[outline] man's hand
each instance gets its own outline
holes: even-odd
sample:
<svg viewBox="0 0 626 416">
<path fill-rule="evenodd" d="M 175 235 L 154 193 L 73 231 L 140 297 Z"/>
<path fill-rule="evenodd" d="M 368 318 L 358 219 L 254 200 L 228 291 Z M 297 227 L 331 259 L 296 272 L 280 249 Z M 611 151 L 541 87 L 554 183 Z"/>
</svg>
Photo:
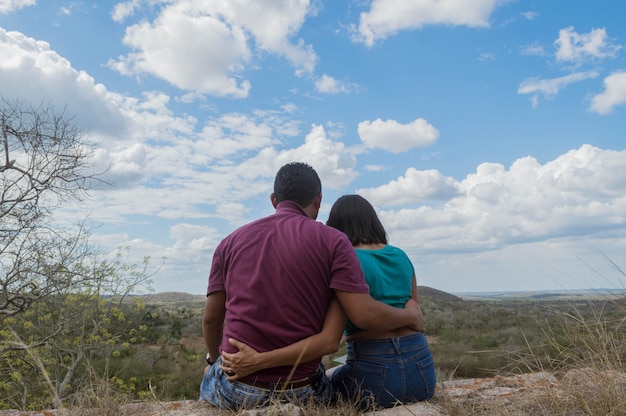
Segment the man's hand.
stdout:
<svg viewBox="0 0 626 416">
<path fill-rule="evenodd" d="M 232 381 L 239 379 L 263 369 L 260 365 L 261 360 L 260 358 L 261 354 L 246 344 L 234 339 L 230 338 L 228 343 L 238 349 L 239 351 L 235 353 L 222 352 L 221 357 L 221 363 L 220 367 L 227 377 L 227 380 Z"/>
<path fill-rule="evenodd" d="M 420 332 L 425 331 L 422 311 L 420 306 L 414 299 L 410 299 L 405 303 L 405 308 L 415 310 L 415 318 L 413 323 L 408 326 L 411 329 Z"/>
</svg>

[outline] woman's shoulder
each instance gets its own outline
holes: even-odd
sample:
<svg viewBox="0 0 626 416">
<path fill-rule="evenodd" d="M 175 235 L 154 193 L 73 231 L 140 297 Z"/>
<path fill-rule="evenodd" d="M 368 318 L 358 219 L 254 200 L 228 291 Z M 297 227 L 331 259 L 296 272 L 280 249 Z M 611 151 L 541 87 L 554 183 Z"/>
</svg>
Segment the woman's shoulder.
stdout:
<svg viewBox="0 0 626 416">
<path fill-rule="evenodd" d="M 388 243 L 385 247 L 385 250 L 391 253 L 399 254 L 403 254 L 406 255 L 405 251 L 402 249 L 396 246 L 389 244 Z"/>
<path fill-rule="evenodd" d="M 389 258 L 393 258 L 399 260 L 403 260 L 409 262 L 410 262 L 410 259 L 407 253 L 402 249 L 396 246 L 390 245 L 389 244 L 384 248 L 386 248 L 385 255 Z"/>
</svg>

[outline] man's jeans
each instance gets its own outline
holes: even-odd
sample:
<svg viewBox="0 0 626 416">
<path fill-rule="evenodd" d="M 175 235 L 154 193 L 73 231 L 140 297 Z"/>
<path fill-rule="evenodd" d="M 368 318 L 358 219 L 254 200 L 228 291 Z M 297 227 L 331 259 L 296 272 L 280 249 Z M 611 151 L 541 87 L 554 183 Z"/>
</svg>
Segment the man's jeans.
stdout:
<svg viewBox="0 0 626 416">
<path fill-rule="evenodd" d="M 391 407 L 397 402 L 405 403 L 429 399 L 434 395 L 436 380 L 433 358 L 426 339 L 421 332 L 414 335 L 374 340 L 352 341 L 347 344 L 347 360 L 345 365 L 337 369 L 332 375 L 332 384 L 338 394 L 345 399 L 356 401 L 362 409 L 376 405 Z"/>
<path fill-rule="evenodd" d="M 234 410 L 264 406 L 277 401 L 295 403 L 303 403 L 308 401 L 312 395 L 316 402 L 329 402 L 331 395 L 330 382 L 322 368 L 320 384 L 314 389 L 311 385 L 292 390 L 269 390 L 255 387 L 235 381 L 231 382 L 227 380 L 225 375 L 220 368 L 221 358 L 218 358 L 205 374 L 200 387 L 200 400 L 204 400 L 220 408 Z"/>
</svg>

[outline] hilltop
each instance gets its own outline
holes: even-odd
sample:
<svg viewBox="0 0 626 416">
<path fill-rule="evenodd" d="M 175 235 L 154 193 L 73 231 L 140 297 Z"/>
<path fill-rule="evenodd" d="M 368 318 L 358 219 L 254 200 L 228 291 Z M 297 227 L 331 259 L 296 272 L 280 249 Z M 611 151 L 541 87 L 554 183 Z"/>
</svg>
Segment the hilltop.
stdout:
<svg viewBox="0 0 626 416">
<path fill-rule="evenodd" d="M 418 297 L 422 298 L 423 297 L 429 297 L 433 299 L 438 301 L 451 302 L 458 302 L 464 300 L 460 297 L 450 293 L 429 287 L 425 286 L 418 286 Z"/>
<path fill-rule="evenodd" d="M 184 292 L 160 292 L 141 296 L 145 301 L 146 303 L 155 304 L 165 304 L 194 303 L 198 302 L 203 303 L 206 297 L 205 295 L 200 295 L 192 294 Z"/>
<path fill-rule="evenodd" d="M 481 292 L 452 293 L 426 286 L 418 286 L 418 297 L 423 298 L 430 298 L 435 301 L 452 302 L 459 302 L 475 300 L 480 301 L 498 300 L 503 301 L 569 301 L 603 299 L 626 299 L 626 289 L 600 289 L 566 290 L 526 291 L 503 291 Z M 183 292 L 170 291 L 150 294 L 140 296 L 146 303 L 154 305 L 187 306 L 203 305 L 206 297 L 202 294 L 194 294 Z"/>
<path fill-rule="evenodd" d="M 290 404 L 274 404 L 263 408 L 239 411 L 235 415 L 248 416 L 301 416 L 305 414 L 324 416 L 339 414 L 349 416 L 445 416 L 466 415 L 477 416 L 492 415 L 545 416 L 557 414 L 624 415 L 620 400 L 626 389 L 626 373 L 596 371 L 588 369 L 578 370 L 573 368 L 560 379 L 547 372 L 477 379 L 439 380 L 434 399 L 425 402 L 401 404 L 393 408 L 362 413 L 348 406 L 337 406 L 326 409 L 301 407 Z M 206 402 L 195 400 L 161 402 L 152 400 L 125 404 L 111 403 L 108 407 L 97 409 L 84 408 L 52 409 L 41 411 L 0 410 L 0 416 L 65 416 L 70 414 L 83 415 L 116 415 L 151 416 L 159 415 L 178 416 L 234 416 L 235 412 L 217 409 Z"/>
<path fill-rule="evenodd" d="M 589 408 L 595 410 L 589 415 L 624 414 L 614 410 L 624 408 L 626 384 L 622 357 L 626 356 L 623 325 L 626 313 L 626 298 L 579 299 L 567 300 L 560 298 L 536 296 L 538 292 L 495 292 L 484 294 L 454 294 L 420 285 L 418 291 L 426 322 L 427 336 L 435 361 L 439 383 L 435 400 L 428 403 L 413 404 L 375 413 L 380 416 L 429 415 L 478 415 L 499 414 L 506 406 L 506 413 L 512 415 L 558 415 L 566 407 L 574 411 Z M 112 414 L 142 416 L 165 414 L 172 416 L 227 415 L 196 401 L 201 370 L 205 367 L 206 348 L 202 336 L 202 315 L 205 296 L 180 292 L 164 292 L 142 296 L 147 307 L 139 312 L 147 321 L 143 339 L 134 344 L 115 346 L 119 354 L 106 357 L 106 370 L 116 376 L 109 398 L 116 410 L 109 413 L 50 411 L 36 412 L 0 411 L 0 416 L 34 416 L 76 414 Z M 136 392 L 125 396 L 115 386 L 131 379 Z M 329 363 L 345 353 L 345 344 L 336 353 L 323 358 Z M 101 391 L 94 396 L 87 385 L 79 391 L 86 391 L 84 398 L 101 397 Z M 139 394 L 149 394 L 148 403 L 137 401 Z M 134 403 L 119 407 L 126 399 Z M 247 413 L 251 416 L 261 416 L 265 413 Z"/>
<path fill-rule="evenodd" d="M 161 304 L 185 304 L 204 303 L 206 296 L 181 292 L 169 291 L 171 292 L 162 292 L 140 296 L 145 300 L 146 303 L 158 305 Z M 418 295 L 421 297 L 429 297 L 437 300 L 449 302 L 462 301 L 462 298 L 453 294 L 426 286 L 418 286 Z"/>
</svg>

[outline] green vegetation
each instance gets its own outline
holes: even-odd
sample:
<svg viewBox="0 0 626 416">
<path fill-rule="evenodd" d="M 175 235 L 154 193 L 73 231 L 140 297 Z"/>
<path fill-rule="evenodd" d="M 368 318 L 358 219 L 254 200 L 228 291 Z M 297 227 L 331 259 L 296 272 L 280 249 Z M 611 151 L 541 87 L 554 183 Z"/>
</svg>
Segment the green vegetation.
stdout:
<svg viewBox="0 0 626 416">
<path fill-rule="evenodd" d="M 146 306 L 140 298 L 126 298 L 122 296 L 102 296 L 102 285 L 92 286 L 84 283 L 74 292 L 58 291 L 33 302 L 21 313 L 0 317 L 0 408 L 39 409 L 52 406 L 59 407 L 70 399 L 86 383 L 90 382 L 94 375 L 102 377 L 103 372 L 98 370 L 98 364 L 113 361 L 128 353 L 131 345 L 148 342 L 150 334 L 151 314 L 146 311 Z M 97 282 L 129 285 L 130 289 L 145 277 L 144 271 L 113 262 L 99 263 L 99 267 L 105 267 L 108 278 Z M 127 387 L 134 381 L 130 378 L 123 383 Z"/>
<path fill-rule="evenodd" d="M 423 307 L 428 320 L 427 332 L 438 368 L 442 376 L 459 378 L 488 377 L 505 373 L 517 373 L 546 370 L 559 374 L 579 364 L 591 365 L 601 351 L 596 350 L 600 343 L 614 343 L 616 348 L 620 337 L 624 346 L 625 331 L 620 331 L 620 324 L 626 316 L 626 304 L 623 299 L 608 299 L 568 301 L 528 300 L 506 301 L 465 301 L 443 304 L 424 296 Z M 626 348 L 612 350 L 618 356 L 604 359 L 606 364 L 613 362 L 621 366 L 618 353 L 626 354 Z M 611 345 L 601 349 L 605 352 Z"/>
<path fill-rule="evenodd" d="M 421 302 L 427 322 L 427 336 L 430 342 L 440 379 L 483 377 L 547 370 L 559 377 L 575 367 L 625 373 L 626 352 L 626 298 L 603 298 L 592 300 L 464 300 L 423 286 L 420 290 Z M 135 298 L 103 309 L 108 300 L 83 299 L 82 302 L 93 303 L 89 308 L 80 305 L 75 298 L 66 298 L 65 302 L 81 312 L 84 321 L 105 321 L 94 334 L 107 334 L 93 341 L 100 346 L 88 354 L 65 403 L 84 403 L 87 397 L 103 397 L 92 390 L 107 385 L 109 397 L 116 403 L 132 400 L 152 400 L 167 401 L 197 398 L 199 384 L 204 366 L 205 348 L 202 341 L 201 322 L 204 297 L 177 293 L 168 293 Z M 23 352 L 20 359 L 14 354 L 1 367 L 12 370 L 1 378 L 12 382 L 0 384 L 0 408 L 32 407 L 18 405 L 15 384 L 18 380 L 22 391 L 29 382 L 30 403 L 36 403 L 39 408 L 52 404 L 46 383 L 27 353 Z M 71 350 L 84 343 L 90 338 L 69 331 L 56 344 L 34 350 L 46 369 L 50 368 L 49 359 L 71 363 Z M 26 314 L 21 322 L 23 338 L 28 331 L 31 315 Z M 37 309 L 32 314 L 53 319 L 54 312 Z M 50 353 L 62 344 L 67 346 L 66 355 Z M 604 407 L 609 403 L 606 398 L 601 400 Z M 548 403 L 556 403 L 551 397 Z M 331 364 L 330 356 L 325 363 Z"/>
<path fill-rule="evenodd" d="M 202 336 L 201 321 L 204 297 L 187 296 L 187 301 L 162 301 L 170 294 L 162 294 L 158 296 L 142 298 L 147 305 L 143 323 L 149 328 L 146 342 L 131 344 L 124 350 L 122 355 L 97 362 L 98 368 L 107 368 L 109 376 L 128 392 L 141 399 L 153 397 L 163 400 L 197 399 L 199 392 L 199 383 L 206 364 L 205 357 L 206 353 Z M 132 379 L 132 391 L 125 388 Z"/>
</svg>

